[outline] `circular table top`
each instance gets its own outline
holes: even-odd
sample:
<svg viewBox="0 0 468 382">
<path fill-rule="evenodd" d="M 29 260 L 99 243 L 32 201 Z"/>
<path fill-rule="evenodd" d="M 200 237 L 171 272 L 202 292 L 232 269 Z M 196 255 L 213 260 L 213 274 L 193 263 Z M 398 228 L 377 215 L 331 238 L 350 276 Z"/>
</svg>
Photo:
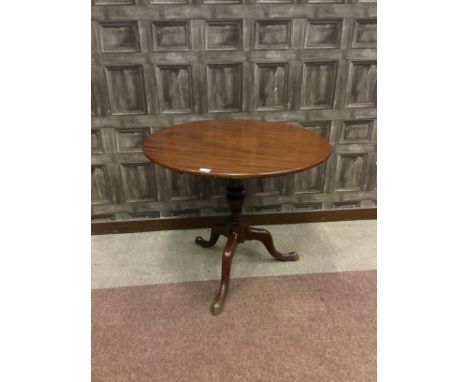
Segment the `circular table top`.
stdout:
<svg viewBox="0 0 468 382">
<path fill-rule="evenodd" d="M 331 150 L 329 143 L 320 135 L 302 128 L 283 123 L 252 120 L 207 120 L 189 122 L 161 129 L 146 138 L 143 147 L 144 154 L 152 161 L 161 166 L 177 171 L 205 176 L 242 179 L 275 176 L 289 174 L 310 168 L 323 162 L 329 157 Z"/>
</svg>

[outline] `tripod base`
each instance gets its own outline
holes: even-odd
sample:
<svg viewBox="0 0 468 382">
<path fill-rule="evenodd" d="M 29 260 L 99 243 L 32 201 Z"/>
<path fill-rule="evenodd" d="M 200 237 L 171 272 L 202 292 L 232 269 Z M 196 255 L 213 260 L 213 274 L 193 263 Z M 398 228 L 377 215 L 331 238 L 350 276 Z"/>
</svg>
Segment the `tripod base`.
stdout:
<svg viewBox="0 0 468 382">
<path fill-rule="evenodd" d="M 245 196 L 244 188 L 240 181 L 232 180 L 227 187 L 227 198 L 229 202 L 231 214 L 226 224 L 212 227 L 210 237 L 206 240 L 199 236 L 194 241 L 202 247 L 210 247 L 215 245 L 221 235 L 227 236 L 227 242 L 223 251 L 222 260 L 222 273 L 221 282 L 217 297 L 211 307 L 211 311 L 215 316 L 222 312 L 229 284 L 231 263 L 238 244 L 248 240 L 257 240 L 262 242 L 270 254 L 279 261 L 295 261 L 299 259 L 299 255 L 295 252 L 282 253 L 276 250 L 270 232 L 261 228 L 250 227 L 245 222 L 242 213 L 242 207 L 244 202 Z"/>
</svg>

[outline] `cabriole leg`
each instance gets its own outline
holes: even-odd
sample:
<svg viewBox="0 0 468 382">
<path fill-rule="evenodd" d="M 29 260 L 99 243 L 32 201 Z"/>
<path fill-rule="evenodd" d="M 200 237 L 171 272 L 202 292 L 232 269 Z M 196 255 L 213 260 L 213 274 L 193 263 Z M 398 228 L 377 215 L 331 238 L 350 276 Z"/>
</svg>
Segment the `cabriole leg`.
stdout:
<svg viewBox="0 0 468 382">
<path fill-rule="evenodd" d="M 222 263 L 222 274 L 220 287 L 216 298 L 214 302 L 211 307 L 212 315 L 219 315 L 222 311 L 224 304 L 225 299 L 229 284 L 230 277 L 230 273 L 231 265 L 234 254 L 237 247 L 237 233 L 232 233 L 228 236 L 228 240 L 225 247 L 223 252 Z"/>
<path fill-rule="evenodd" d="M 295 261 L 299 259 L 299 255 L 295 252 L 283 253 L 280 252 L 275 249 L 272 237 L 269 231 L 265 229 L 258 228 L 252 227 L 246 227 L 246 240 L 257 240 L 262 242 L 268 251 L 272 256 L 278 260 L 283 261 Z"/>
</svg>

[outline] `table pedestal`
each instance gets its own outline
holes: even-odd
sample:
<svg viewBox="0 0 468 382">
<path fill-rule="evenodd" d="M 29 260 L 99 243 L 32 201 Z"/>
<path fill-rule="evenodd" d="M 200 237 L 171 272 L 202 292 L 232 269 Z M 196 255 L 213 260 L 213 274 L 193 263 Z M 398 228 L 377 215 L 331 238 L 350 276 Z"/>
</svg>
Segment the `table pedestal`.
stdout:
<svg viewBox="0 0 468 382">
<path fill-rule="evenodd" d="M 210 238 L 206 240 L 199 236 L 194 241 L 202 247 L 210 247 L 214 245 L 221 235 L 226 236 L 228 240 L 225 246 L 222 257 L 222 273 L 220 286 L 217 297 L 211 307 L 211 311 L 215 315 L 221 314 L 229 284 L 231 263 L 238 244 L 248 240 L 258 240 L 262 242 L 270 254 L 279 261 L 294 261 L 298 260 L 299 256 L 296 252 L 282 253 L 277 251 L 274 246 L 272 237 L 269 231 L 259 228 L 251 227 L 247 225 L 242 214 L 242 208 L 244 203 L 245 195 L 244 188 L 240 180 L 236 180 L 232 179 L 227 187 L 227 198 L 229 203 L 231 214 L 226 224 L 213 226 L 211 230 Z"/>
</svg>

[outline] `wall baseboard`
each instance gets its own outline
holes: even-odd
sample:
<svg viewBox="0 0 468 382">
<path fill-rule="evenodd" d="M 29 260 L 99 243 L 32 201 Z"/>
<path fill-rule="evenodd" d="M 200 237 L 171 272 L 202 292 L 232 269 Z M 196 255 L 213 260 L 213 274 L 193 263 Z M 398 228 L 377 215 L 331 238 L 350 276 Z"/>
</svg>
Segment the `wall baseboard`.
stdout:
<svg viewBox="0 0 468 382">
<path fill-rule="evenodd" d="M 119 222 L 91 223 L 91 230 L 92 235 L 97 235 L 154 231 L 165 230 L 188 229 L 209 228 L 216 224 L 225 223 L 226 216 L 207 216 L 205 217 L 171 218 L 165 218 L 149 220 L 138 220 Z M 258 214 L 244 215 L 248 224 L 253 225 L 297 224 L 301 223 L 324 222 L 358 220 L 370 220 L 377 219 L 377 208 L 364 208 L 362 209 L 344 209 L 334 210 L 284 213 Z"/>
</svg>

